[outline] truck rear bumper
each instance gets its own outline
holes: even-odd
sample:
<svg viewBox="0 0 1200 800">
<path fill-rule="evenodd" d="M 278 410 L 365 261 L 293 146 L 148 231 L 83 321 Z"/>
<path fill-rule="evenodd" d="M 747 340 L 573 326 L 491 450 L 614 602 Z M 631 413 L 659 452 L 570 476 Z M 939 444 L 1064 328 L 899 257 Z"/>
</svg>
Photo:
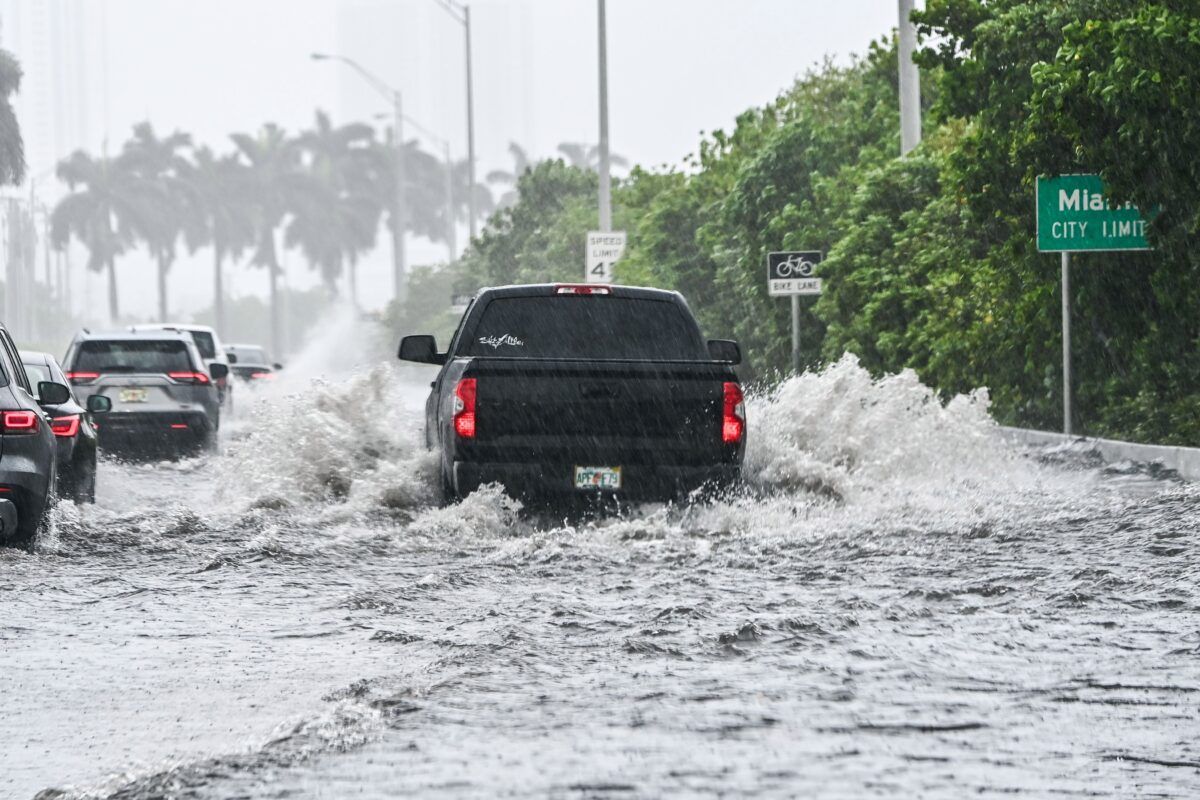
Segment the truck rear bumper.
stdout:
<svg viewBox="0 0 1200 800">
<path fill-rule="evenodd" d="M 706 486 L 722 488 L 736 484 L 740 478 L 740 466 L 735 464 L 695 466 L 631 464 L 622 466 L 622 484 L 620 489 L 577 489 L 574 484 L 575 464 L 545 464 L 455 461 L 453 465 L 452 483 L 456 494 L 461 497 L 489 483 L 499 483 L 513 496 L 525 499 L 548 499 L 587 498 L 602 494 L 635 501 L 665 501 L 682 498 L 694 490 Z"/>
</svg>

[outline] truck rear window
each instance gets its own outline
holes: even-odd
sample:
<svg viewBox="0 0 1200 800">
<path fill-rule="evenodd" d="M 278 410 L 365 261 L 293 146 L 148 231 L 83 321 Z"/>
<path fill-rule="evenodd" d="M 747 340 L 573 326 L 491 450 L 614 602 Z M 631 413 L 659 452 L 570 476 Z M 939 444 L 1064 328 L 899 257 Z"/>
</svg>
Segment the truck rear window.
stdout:
<svg viewBox="0 0 1200 800">
<path fill-rule="evenodd" d="M 89 341 L 82 343 L 71 368 L 74 372 L 165 374 L 169 372 L 189 371 L 194 369 L 185 343 L 177 340 L 145 340 L 141 341 Z"/>
<path fill-rule="evenodd" d="M 675 303 L 641 298 L 546 296 L 497 298 L 487 305 L 470 341 L 460 347 L 466 355 L 532 358 L 556 358 L 604 360 L 706 360 L 707 356 L 697 329 Z"/>
</svg>

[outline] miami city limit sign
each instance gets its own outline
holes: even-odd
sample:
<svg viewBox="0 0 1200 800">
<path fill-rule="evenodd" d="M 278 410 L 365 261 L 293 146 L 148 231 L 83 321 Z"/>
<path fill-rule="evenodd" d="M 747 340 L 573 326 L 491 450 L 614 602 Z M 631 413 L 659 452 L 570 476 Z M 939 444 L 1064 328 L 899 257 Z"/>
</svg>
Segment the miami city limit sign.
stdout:
<svg viewBox="0 0 1200 800">
<path fill-rule="evenodd" d="M 1071 345 L 1071 299 L 1070 278 L 1071 256 L 1072 252 L 1131 251 L 1150 249 L 1146 236 L 1146 222 L 1138 208 L 1130 203 L 1114 205 L 1108 201 L 1102 180 L 1098 175 L 1065 175 L 1054 177 L 1038 177 L 1036 183 L 1036 224 L 1037 246 L 1040 252 L 1061 252 L 1062 350 L 1062 377 L 1063 433 L 1070 435 L 1073 431 L 1072 401 L 1073 397 Z"/>
</svg>

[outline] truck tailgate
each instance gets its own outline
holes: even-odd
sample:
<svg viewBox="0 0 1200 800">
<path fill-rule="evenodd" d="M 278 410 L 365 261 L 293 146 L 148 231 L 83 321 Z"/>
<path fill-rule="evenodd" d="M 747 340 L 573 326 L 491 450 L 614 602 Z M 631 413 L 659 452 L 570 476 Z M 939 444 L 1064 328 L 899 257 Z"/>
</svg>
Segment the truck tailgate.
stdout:
<svg viewBox="0 0 1200 800">
<path fill-rule="evenodd" d="M 472 448 L 492 451 L 514 460 L 598 459 L 626 463 L 678 463 L 706 459 L 724 461 L 721 439 L 722 397 L 725 374 L 719 366 L 698 362 L 668 362 L 475 359 L 465 374 L 477 379 L 477 436 Z"/>
</svg>

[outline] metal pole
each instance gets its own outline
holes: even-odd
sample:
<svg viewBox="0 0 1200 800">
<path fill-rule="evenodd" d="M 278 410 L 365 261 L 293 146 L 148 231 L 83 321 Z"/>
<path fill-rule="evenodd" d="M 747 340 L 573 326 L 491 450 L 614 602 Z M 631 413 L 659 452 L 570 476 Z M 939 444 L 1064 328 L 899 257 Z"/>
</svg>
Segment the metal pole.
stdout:
<svg viewBox="0 0 1200 800">
<path fill-rule="evenodd" d="M 792 353 L 793 369 L 796 375 L 801 374 L 802 370 L 800 351 L 800 308 L 798 295 L 791 295 L 792 339 Z"/>
<path fill-rule="evenodd" d="M 901 127 L 901 155 L 906 155 L 921 141 L 921 122 L 919 73 L 913 59 L 916 43 L 915 27 L 910 18 L 914 8 L 914 0 L 898 0 L 899 10 L 898 44 L 900 117 Z"/>
<path fill-rule="evenodd" d="M 470 7 L 463 5 L 463 21 L 465 33 L 466 65 L 467 123 L 468 151 L 468 179 L 469 183 L 468 198 L 469 234 L 472 241 L 476 237 L 477 229 L 476 185 L 476 166 L 473 105 L 473 81 L 471 35 Z"/>
<path fill-rule="evenodd" d="M 600 131 L 599 146 L 599 229 L 605 233 L 612 230 L 610 166 L 608 120 L 608 102 L 606 36 L 606 0 L 598 0 L 599 98 Z"/>
<path fill-rule="evenodd" d="M 444 142 L 446 208 L 446 243 L 448 250 L 448 263 L 454 263 L 457 251 L 456 236 L 456 222 L 454 213 L 455 207 L 454 202 L 452 173 L 453 167 L 451 159 L 449 143 Z"/>
<path fill-rule="evenodd" d="M 1063 251 L 1061 261 L 1062 318 L 1063 429 L 1064 434 L 1072 435 L 1072 392 L 1071 355 L 1071 320 L 1070 253 Z"/>
<path fill-rule="evenodd" d="M 393 91 L 394 110 L 395 164 L 395 191 L 393 217 L 394 285 L 394 296 L 397 302 L 402 303 L 407 300 L 405 235 L 407 226 L 405 153 L 404 152 L 402 103 L 400 91 Z"/>
</svg>

